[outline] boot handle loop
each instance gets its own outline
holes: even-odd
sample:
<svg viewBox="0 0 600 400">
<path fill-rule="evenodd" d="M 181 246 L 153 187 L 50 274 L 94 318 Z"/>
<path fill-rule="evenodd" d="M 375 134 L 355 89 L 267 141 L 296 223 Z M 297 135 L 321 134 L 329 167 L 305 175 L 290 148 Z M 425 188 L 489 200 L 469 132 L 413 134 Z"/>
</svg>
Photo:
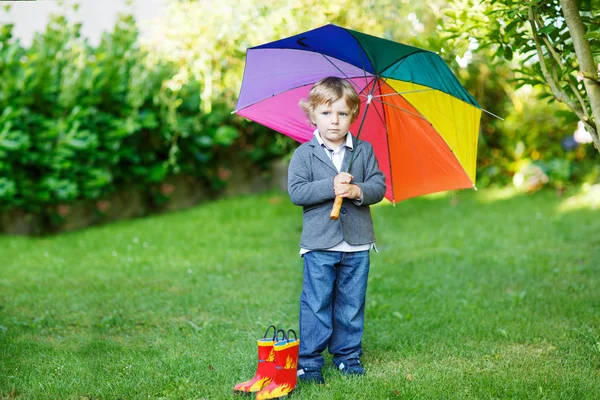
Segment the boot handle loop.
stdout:
<svg viewBox="0 0 600 400">
<path fill-rule="evenodd" d="M 287 331 L 287 337 L 289 338 L 291 337 L 290 332 L 293 333 L 294 337 L 294 341 L 295 341 L 297 340 L 297 336 L 295 331 L 291 329 Z"/>
<path fill-rule="evenodd" d="M 283 341 L 287 341 L 288 339 L 288 338 L 285 331 L 281 329 L 279 329 L 278 331 L 277 329 L 275 340 L 277 342 Z M 280 331 L 282 335 L 282 337 L 283 338 L 279 339 L 279 335 Z"/>
<path fill-rule="evenodd" d="M 270 325 L 265 332 L 264 336 L 265 340 L 268 336 L 267 336 L 270 329 L 273 328 L 274 332 L 273 335 L 273 339 L 274 341 L 277 335 L 277 329 L 274 325 Z"/>
</svg>

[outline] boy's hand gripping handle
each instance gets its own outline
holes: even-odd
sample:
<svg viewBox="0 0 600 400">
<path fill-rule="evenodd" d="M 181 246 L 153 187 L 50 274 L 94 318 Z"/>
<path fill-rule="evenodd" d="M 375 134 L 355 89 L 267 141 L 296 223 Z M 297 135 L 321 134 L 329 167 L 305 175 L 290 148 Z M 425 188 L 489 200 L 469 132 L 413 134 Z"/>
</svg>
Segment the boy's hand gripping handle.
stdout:
<svg viewBox="0 0 600 400">
<path fill-rule="evenodd" d="M 339 196 L 336 196 L 330 215 L 331 220 L 336 220 L 339 218 L 340 210 L 343 201 L 343 197 Z"/>
</svg>

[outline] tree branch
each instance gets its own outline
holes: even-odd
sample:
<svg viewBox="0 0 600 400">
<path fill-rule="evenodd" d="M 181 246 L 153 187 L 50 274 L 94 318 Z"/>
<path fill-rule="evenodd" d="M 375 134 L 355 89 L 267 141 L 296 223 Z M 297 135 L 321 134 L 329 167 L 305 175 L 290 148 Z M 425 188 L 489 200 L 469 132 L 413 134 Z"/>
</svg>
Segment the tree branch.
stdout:
<svg viewBox="0 0 600 400">
<path fill-rule="evenodd" d="M 545 61 L 539 34 L 536 25 L 534 12 L 532 6 L 528 6 L 528 13 L 529 21 L 532 31 L 532 35 L 536 48 L 542 72 L 551 89 L 552 92 L 556 99 L 564 103 L 589 127 L 593 142 L 596 148 L 600 153 L 600 142 L 598 138 L 597 129 L 594 125 L 589 122 L 589 117 L 586 118 L 586 114 L 581 106 L 568 95 L 565 91 L 561 89 L 557 82 L 549 71 Z"/>
<path fill-rule="evenodd" d="M 574 93 L 578 100 L 585 114 L 585 117 L 584 122 L 589 120 L 589 113 L 587 109 L 587 106 L 581 94 L 572 81 L 572 76 L 568 76 L 567 80 L 569 85 L 571 89 Z"/>
<path fill-rule="evenodd" d="M 571 36 L 578 62 L 580 66 L 580 71 L 584 77 L 584 85 L 588 96 L 593 118 L 594 120 L 592 124 L 596 127 L 590 131 L 596 149 L 600 152 L 600 140 L 598 134 L 600 130 L 600 83 L 597 82 L 598 78 L 597 68 L 591 51 L 591 47 L 589 42 L 585 37 L 586 30 L 581 18 L 576 0 L 560 0 L 561 9 Z M 589 79 L 591 75 L 595 79 Z"/>
<path fill-rule="evenodd" d="M 598 73 L 595 74 L 583 71 L 579 71 L 579 74 L 580 72 L 582 78 L 585 78 L 590 80 L 597 84 L 600 84 L 600 80 L 598 76 Z"/>
<path fill-rule="evenodd" d="M 581 120 L 585 116 L 582 108 L 568 96 L 568 94 L 561 89 L 548 69 L 546 63 L 540 41 L 540 36 L 537 30 L 533 9 L 530 5 L 528 8 L 529 22 L 531 26 L 533 39 L 535 44 L 542 72 L 546 80 L 550 86 L 552 92 L 556 99 L 568 105 L 577 115 Z"/>
<path fill-rule="evenodd" d="M 588 111 L 587 106 L 581 94 L 572 81 L 572 76 L 568 75 L 566 80 L 569 86 L 577 98 L 583 111 L 585 115 L 584 122 L 589 120 L 589 115 Z M 549 53 L 551 54 L 559 68 L 563 63 L 563 61 L 555 50 L 547 36 L 548 35 L 540 35 Z M 540 18 L 536 18 L 537 26 L 541 26 Z M 561 74 L 562 76 L 562 69 Z"/>
</svg>

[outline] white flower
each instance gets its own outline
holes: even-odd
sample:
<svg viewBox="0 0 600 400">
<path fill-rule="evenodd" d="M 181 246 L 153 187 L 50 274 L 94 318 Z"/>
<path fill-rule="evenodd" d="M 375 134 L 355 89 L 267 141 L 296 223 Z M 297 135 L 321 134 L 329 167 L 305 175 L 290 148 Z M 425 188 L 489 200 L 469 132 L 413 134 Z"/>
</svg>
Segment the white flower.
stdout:
<svg viewBox="0 0 600 400">
<path fill-rule="evenodd" d="M 590 133 L 585 129 L 585 125 L 582 121 L 578 121 L 578 126 L 573 136 L 574 140 L 578 143 L 590 143 L 592 142 L 592 138 Z"/>
</svg>

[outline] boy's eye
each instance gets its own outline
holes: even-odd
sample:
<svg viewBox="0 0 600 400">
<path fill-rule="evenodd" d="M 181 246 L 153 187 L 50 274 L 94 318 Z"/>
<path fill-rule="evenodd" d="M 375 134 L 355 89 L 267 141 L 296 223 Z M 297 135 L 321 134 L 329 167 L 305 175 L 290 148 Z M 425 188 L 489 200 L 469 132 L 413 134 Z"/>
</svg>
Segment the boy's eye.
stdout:
<svg viewBox="0 0 600 400">
<path fill-rule="evenodd" d="M 339 114 L 341 115 L 339 116 L 344 116 L 344 117 L 348 115 L 347 113 L 343 112 Z"/>
<path fill-rule="evenodd" d="M 326 116 L 330 114 L 330 112 L 329 111 L 325 111 L 321 113 Z"/>
</svg>

